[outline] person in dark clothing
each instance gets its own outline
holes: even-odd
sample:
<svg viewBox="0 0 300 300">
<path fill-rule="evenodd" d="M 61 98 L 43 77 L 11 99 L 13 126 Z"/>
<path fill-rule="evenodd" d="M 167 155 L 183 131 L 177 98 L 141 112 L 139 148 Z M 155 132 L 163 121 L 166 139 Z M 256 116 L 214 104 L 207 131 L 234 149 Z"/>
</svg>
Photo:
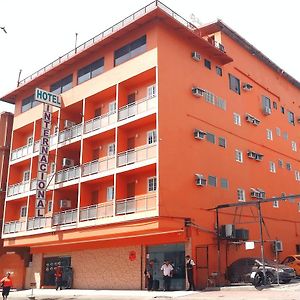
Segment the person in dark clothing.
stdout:
<svg viewBox="0 0 300 300">
<path fill-rule="evenodd" d="M 186 290 L 190 291 L 193 290 L 194 292 L 195 288 L 193 274 L 193 270 L 195 265 L 194 261 L 191 259 L 190 255 L 186 255 L 186 269 L 187 277 L 189 285 L 189 288 Z"/>
<path fill-rule="evenodd" d="M 73 268 L 70 266 L 66 266 L 68 267 L 64 267 L 62 276 L 62 280 L 64 284 L 66 289 L 71 289 L 73 285 Z"/>
<path fill-rule="evenodd" d="M 62 289 L 62 270 L 61 266 L 57 266 L 55 269 L 55 274 L 54 272 L 56 286 L 56 290 L 58 290 L 60 288 L 61 291 Z"/>
<path fill-rule="evenodd" d="M 149 291 L 153 290 L 153 283 L 154 267 L 154 260 L 150 260 L 146 267 L 146 269 L 144 273 L 146 277 L 147 281 L 147 290 Z"/>
</svg>

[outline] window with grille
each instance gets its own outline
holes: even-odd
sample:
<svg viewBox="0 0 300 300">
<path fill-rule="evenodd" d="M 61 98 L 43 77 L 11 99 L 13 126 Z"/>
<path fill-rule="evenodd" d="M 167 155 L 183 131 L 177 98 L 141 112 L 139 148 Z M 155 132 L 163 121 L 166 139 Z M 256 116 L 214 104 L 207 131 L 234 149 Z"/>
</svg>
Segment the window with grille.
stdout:
<svg viewBox="0 0 300 300">
<path fill-rule="evenodd" d="M 23 182 L 26 182 L 30 180 L 30 172 L 31 171 L 27 170 L 23 172 Z"/>
<path fill-rule="evenodd" d="M 26 217 L 27 213 L 27 207 L 26 206 L 22 206 L 20 209 L 20 217 L 22 218 Z"/>
<path fill-rule="evenodd" d="M 240 188 L 238 188 L 237 191 L 237 197 L 238 201 L 245 201 L 245 190 Z"/>
<path fill-rule="evenodd" d="M 216 187 L 217 183 L 217 178 L 214 176 L 208 176 L 208 185 L 215 187 Z"/>
<path fill-rule="evenodd" d="M 156 177 L 150 177 L 152 178 L 148 178 L 147 191 L 149 192 L 153 192 L 157 190 L 157 182 Z"/>
<path fill-rule="evenodd" d="M 111 187 L 107 187 L 107 201 L 111 201 L 114 200 L 114 186 L 109 186 Z"/>
<path fill-rule="evenodd" d="M 147 132 L 147 143 L 148 145 L 156 143 L 157 139 L 156 134 L 156 130 L 152 130 L 152 131 Z"/>
<path fill-rule="evenodd" d="M 204 97 L 206 101 L 212 104 L 216 103 L 215 102 L 215 95 L 212 93 L 208 91 L 207 90 L 204 94 Z"/>
<path fill-rule="evenodd" d="M 239 114 L 235 113 L 233 113 L 233 118 L 235 126 L 236 125 L 241 126 L 241 116 Z"/>
<path fill-rule="evenodd" d="M 242 151 L 236 149 L 235 152 L 235 159 L 237 162 L 241 162 L 242 164 L 243 160 L 243 155 Z"/>
</svg>

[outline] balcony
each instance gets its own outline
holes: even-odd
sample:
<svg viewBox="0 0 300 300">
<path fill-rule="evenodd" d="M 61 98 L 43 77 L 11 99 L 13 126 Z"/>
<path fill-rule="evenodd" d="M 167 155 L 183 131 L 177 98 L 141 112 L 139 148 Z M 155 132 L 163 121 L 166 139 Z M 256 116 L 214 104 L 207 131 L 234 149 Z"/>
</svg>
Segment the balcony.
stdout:
<svg viewBox="0 0 300 300">
<path fill-rule="evenodd" d="M 51 227 L 51 217 L 39 217 L 35 218 L 30 218 L 28 219 L 27 228 L 28 231 L 32 230 L 43 229 L 41 228 Z"/>
<path fill-rule="evenodd" d="M 77 137 L 82 135 L 82 125 L 81 123 L 76 125 L 75 125 L 60 132 L 59 131 L 58 139 L 58 143 L 61 143 Z"/>
<path fill-rule="evenodd" d="M 75 179 L 79 178 L 80 174 L 80 166 L 76 166 L 66 169 L 62 170 L 56 173 L 55 179 L 55 183 L 59 183 Z"/>
<path fill-rule="evenodd" d="M 65 225 L 77 223 L 77 215 L 78 209 L 76 208 L 77 209 L 72 209 L 57 213 L 56 212 L 53 216 L 52 223 L 53 226 L 61 225 Z"/>
<path fill-rule="evenodd" d="M 104 128 L 112 124 L 116 123 L 117 119 L 116 116 L 116 112 L 111 113 L 111 112 L 104 115 L 99 116 L 91 120 L 85 122 L 84 127 L 84 132 L 85 134 L 88 133 L 95 131 L 99 129 Z"/>
<path fill-rule="evenodd" d="M 99 219 L 104 218 L 111 217 L 114 215 L 113 210 L 113 202 L 111 201 L 109 202 L 101 203 L 97 205 L 93 205 L 81 208 L 80 211 L 79 220 L 82 221 L 87 221 Z"/>
<path fill-rule="evenodd" d="M 24 146 L 14 150 L 12 150 L 11 155 L 11 161 L 13 161 L 26 156 L 32 153 L 33 151 L 33 145 L 26 145 Z"/>
<path fill-rule="evenodd" d="M 13 196 L 27 192 L 34 190 L 36 187 L 36 179 L 32 179 L 31 181 L 25 181 L 12 185 L 8 187 L 8 191 L 7 196 L 9 197 Z"/>
<path fill-rule="evenodd" d="M 152 193 L 154 194 L 148 194 L 140 196 L 133 197 L 122 200 L 117 200 L 116 203 L 116 215 L 121 215 L 135 213 L 147 211 L 156 209 L 156 200 L 157 196 L 156 193 Z"/>
<path fill-rule="evenodd" d="M 154 144 L 146 145 L 139 148 L 134 149 L 119 153 L 117 159 L 117 163 L 118 167 L 120 167 L 132 164 L 138 162 L 144 161 L 149 159 L 156 158 L 156 143 Z"/>
<path fill-rule="evenodd" d="M 129 104 L 120 108 L 118 112 L 118 120 L 121 121 L 134 116 L 148 111 L 152 109 L 156 108 L 156 97 L 154 94 L 153 97 L 149 98 L 150 97 L 145 98 Z"/>
<path fill-rule="evenodd" d="M 109 170 L 114 168 L 115 166 L 115 158 L 113 157 L 108 157 L 101 159 L 92 161 L 84 164 L 82 166 L 82 176 L 88 176 L 94 174 L 95 174 Z"/>
<path fill-rule="evenodd" d="M 21 221 L 17 220 L 18 221 L 12 221 L 4 224 L 3 234 L 4 233 L 5 234 L 16 233 L 27 230 L 26 229 L 26 223 L 25 221 Z"/>
</svg>

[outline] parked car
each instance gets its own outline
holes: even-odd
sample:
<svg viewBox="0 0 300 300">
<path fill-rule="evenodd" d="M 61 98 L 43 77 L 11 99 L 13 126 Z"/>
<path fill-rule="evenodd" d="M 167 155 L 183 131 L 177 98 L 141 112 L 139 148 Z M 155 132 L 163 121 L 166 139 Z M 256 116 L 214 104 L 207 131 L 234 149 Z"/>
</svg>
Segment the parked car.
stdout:
<svg viewBox="0 0 300 300">
<path fill-rule="evenodd" d="M 294 269 L 296 273 L 297 276 L 300 276 L 300 255 L 292 255 L 288 256 L 280 263 L 286 265 Z"/>
<path fill-rule="evenodd" d="M 261 258 L 253 257 L 255 258 L 243 258 L 239 259 L 231 264 L 227 269 L 225 275 L 227 280 L 228 280 L 232 283 L 236 283 L 240 282 L 251 283 L 255 285 L 261 285 L 263 282 L 263 268 Z M 277 269 L 278 271 L 279 281 L 283 283 L 287 283 L 291 281 L 291 279 L 295 277 L 295 273 L 294 269 L 281 264 L 278 265 L 274 262 L 265 259 L 266 283 L 275 283 L 277 280 Z"/>
</svg>

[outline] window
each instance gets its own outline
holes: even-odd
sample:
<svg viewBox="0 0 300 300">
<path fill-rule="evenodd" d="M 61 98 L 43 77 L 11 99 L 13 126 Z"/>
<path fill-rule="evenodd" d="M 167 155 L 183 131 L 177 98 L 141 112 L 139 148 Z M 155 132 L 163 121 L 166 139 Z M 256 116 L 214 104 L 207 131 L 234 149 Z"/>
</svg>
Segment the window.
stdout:
<svg viewBox="0 0 300 300">
<path fill-rule="evenodd" d="M 104 69 L 104 58 L 101 58 L 86 66 L 82 68 L 78 71 L 78 84 L 79 84 L 88 80 L 102 73 Z"/>
<path fill-rule="evenodd" d="M 270 172 L 275 173 L 276 173 L 276 167 L 274 162 L 270 161 L 269 166 Z"/>
<path fill-rule="evenodd" d="M 99 192 L 99 190 L 95 190 L 91 192 L 91 202 L 93 205 L 98 204 Z"/>
<path fill-rule="evenodd" d="M 296 170 L 295 171 L 295 177 L 296 181 L 300 181 L 300 172 Z"/>
<path fill-rule="evenodd" d="M 296 244 L 296 254 L 300 254 L 300 244 Z M 299 203 L 298 202 L 298 204 L 299 204 Z"/>
<path fill-rule="evenodd" d="M 115 155 L 115 143 L 112 143 L 108 145 L 108 156 L 110 157 Z"/>
<path fill-rule="evenodd" d="M 276 134 L 277 136 L 281 136 L 281 132 L 280 128 L 276 127 Z"/>
<path fill-rule="evenodd" d="M 40 103 L 41 102 L 39 102 L 35 100 L 35 96 L 34 94 L 22 100 L 21 112 L 24 112 L 34 107 Z"/>
<path fill-rule="evenodd" d="M 219 137 L 219 146 L 225 148 L 226 148 L 226 139 L 222 137 Z"/>
<path fill-rule="evenodd" d="M 282 105 L 281 107 L 281 113 L 284 114 L 285 114 L 285 109 Z"/>
<path fill-rule="evenodd" d="M 116 112 L 116 101 L 113 101 L 109 103 L 109 114 L 112 114 Z"/>
<path fill-rule="evenodd" d="M 221 184 L 221 188 L 228 189 L 229 184 L 228 186 L 228 180 L 224 178 L 221 178 L 220 183 Z"/>
<path fill-rule="evenodd" d="M 208 185 L 215 187 L 216 187 L 217 183 L 217 178 L 214 176 L 208 176 Z"/>
<path fill-rule="evenodd" d="M 283 160 L 280 160 L 279 158 L 278 162 L 278 166 L 281 168 L 283 168 Z"/>
<path fill-rule="evenodd" d="M 138 39 L 120 48 L 114 52 L 114 65 L 117 66 L 122 63 L 146 51 L 146 34 Z"/>
<path fill-rule="evenodd" d="M 52 200 L 49 200 L 47 204 L 47 210 L 48 214 L 50 212 L 52 212 L 52 208 L 53 204 Z"/>
<path fill-rule="evenodd" d="M 206 140 L 211 143 L 215 144 L 215 135 L 211 133 L 209 133 L 207 132 L 206 136 Z"/>
<path fill-rule="evenodd" d="M 273 203 L 273 207 L 275 208 L 279 208 L 279 201 L 278 200 L 274 200 Z"/>
<path fill-rule="evenodd" d="M 148 145 L 156 143 L 157 140 L 156 135 L 156 130 L 152 130 L 152 131 L 147 132 L 147 143 Z"/>
<path fill-rule="evenodd" d="M 222 76 L 222 68 L 218 66 L 216 66 L 216 71 L 217 75 Z"/>
<path fill-rule="evenodd" d="M 270 98 L 267 98 L 269 97 L 263 95 L 262 98 L 262 104 L 263 108 L 267 108 L 271 109 L 271 102 Z"/>
<path fill-rule="evenodd" d="M 114 186 L 109 186 L 111 187 L 107 187 L 107 201 L 111 201 L 114 200 Z"/>
<path fill-rule="evenodd" d="M 235 160 L 238 162 L 242 163 L 243 161 L 243 155 L 242 151 L 238 150 L 235 150 Z"/>
<path fill-rule="evenodd" d="M 288 112 L 288 121 L 290 124 L 295 125 L 294 114 L 293 112 L 289 111 Z"/>
<path fill-rule="evenodd" d="M 23 172 L 23 182 L 26 182 L 30 180 L 30 172 L 31 171 L 27 170 Z"/>
<path fill-rule="evenodd" d="M 215 105 L 220 108 L 224 110 L 226 110 L 226 100 L 223 99 L 219 97 L 215 97 Z"/>
<path fill-rule="evenodd" d="M 204 97 L 206 101 L 212 104 L 216 103 L 215 102 L 215 95 L 212 93 L 208 91 L 207 90 L 204 94 Z"/>
<path fill-rule="evenodd" d="M 150 99 L 156 96 L 156 85 L 152 85 L 151 87 L 150 85 L 147 89 L 147 95 L 148 99 Z"/>
<path fill-rule="evenodd" d="M 33 136 L 31 136 L 27 138 L 27 144 L 28 146 L 32 146 L 33 144 Z"/>
<path fill-rule="evenodd" d="M 237 195 L 238 201 L 245 201 L 245 190 L 240 188 L 238 188 L 237 191 Z"/>
<path fill-rule="evenodd" d="M 235 126 L 236 125 L 241 126 L 241 116 L 239 114 L 235 113 L 233 113 L 233 118 Z"/>
<path fill-rule="evenodd" d="M 50 86 L 50 92 L 54 93 L 55 94 L 60 94 L 72 88 L 73 75 L 72 74 L 58 81 Z"/>
<path fill-rule="evenodd" d="M 291 141 L 291 143 L 292 151 L 298 152 L 297 151 L 297 145 L 295 141 Z"/>
<path fill-rule="evenodd" d="M 27 207 L 26 206 L 22 206 L 20 209 L 20 217 L 22 218 L 26 217 L 27 213 Z"/>
<path fill-rule="evenodd" d="M 147 189 L 148 192 L 155 192 L 157 189 L 157 182 L 156 177 L 150 177 L 152 178 L 148 178 Z"/>
<path fill-rule="evenodd" d="M 286 132 L 282 132 L 282 135 L 284 140 L 288 140 L 288 133 Z"/>
<path fill-rule="evenodd" d="M 206 59 L 204 59 L 204 66 L 209 69 L 211 70 L 211 61 L 210 61 Z"/>
<path fill-rule="evenodd" d="M 231 74 L 229 74 L 229 86 L 230 90 L 234 91 L 235 93 L 240 94 L 240 80 Z"/>
<path fill-rule="evenodd" d="M 277 102 L 273 101 L 273 109 L 277 110 Z"/>
<path fill-rule="evenodd" d="M 272 130 L 270 129 L 265 130 L 267 131 L 267 139 L 269 140 L 273 140 L 273 137 Z"/>
<path fill-rule="evenodd" d="M 289 172 L 290 171 L 292 167 L 291 168 L 291 163 L 287 162 L 286 164 L 286 168 Z"/>
</svg>

